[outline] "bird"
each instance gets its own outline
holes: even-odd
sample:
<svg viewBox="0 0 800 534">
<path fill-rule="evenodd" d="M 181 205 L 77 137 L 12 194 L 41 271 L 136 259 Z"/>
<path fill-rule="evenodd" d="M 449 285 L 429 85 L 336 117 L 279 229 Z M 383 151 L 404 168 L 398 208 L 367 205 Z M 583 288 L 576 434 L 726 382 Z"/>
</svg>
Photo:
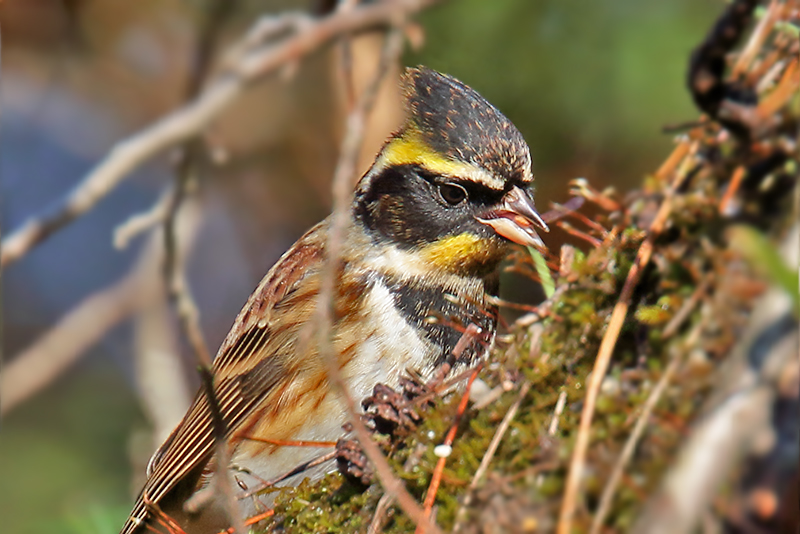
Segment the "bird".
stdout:
<svg viewBox="0 0 800 534">
<path fill-rule="evenodd" d="M 497 310 L 490 297 L 499 295 L 499 266 L 513 244 L 543 247 L 538 231 L 549 231 L 534 205 L 532 163 L 528 144 L 510 120 L 472 88 L 450 76 L 422 66 L 408 69 L 401 76 L 407 116 L 402 126 L 388 138 L 369 169 L 356 184 L 343 235 L 330 331 L 331 346 L 340 373 L 353 399 L 365 399 L 377 383 L 395 389 L 409 370 L 428 380 L 446 363 L 454 370 L 475 365 L 486 356 L 497 329 Z M 231 525 L 223 499 L 213 491 L 216 469 L 214 415 L 223 416 L 230 462 L 227 467 L 244 516 L 253 516 L 270 505 L 251 493 L 263 483 L 319 455 L 318 449 L 280 444 L 290 440 L 327 441 L 342 438 L 348 417 L 342 396 L 331 384 L 318 345 L 302 339 L 317 310 L 331 224 L 330 216 L 304 234 L 265 275 L 236 318 L 213 362 L 214 392 L 219 414 L 213 414 L 206 395 L 200 390 L 185 416 L 148 463 L 146 482 L 120 534 L 137 534 L 149 531 L 215 534 Z M 471 343 L 454 358 L 454 350 L 468 324 L 483 333 L 482 343 Z M 296 484 L 305 477 L 317 478 L 334 469 L 331 461 L 283 482 Z"/>
</svg>

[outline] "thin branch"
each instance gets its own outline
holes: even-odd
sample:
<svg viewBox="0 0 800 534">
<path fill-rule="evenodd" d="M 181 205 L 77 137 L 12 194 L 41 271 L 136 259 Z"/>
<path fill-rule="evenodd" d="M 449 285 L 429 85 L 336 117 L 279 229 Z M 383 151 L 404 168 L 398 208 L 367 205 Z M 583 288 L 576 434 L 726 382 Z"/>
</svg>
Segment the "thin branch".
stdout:
<svg viewBox="0 0 800 534">
<path fill-rule="evenodd" d="M 615 346 L 629 309 L 632 295 L 644 270 L 649 262 L 652 254 L 656 237 L 662 232 L 672 208 L 673 199 L 677 191 L 688 176 L 688 164 L 681 166 L 668 189 L 665 197 L 649 229 L 648 234 L 638 251 L 634 262 L 629 271 L 618 300 L 614 308 L 596 358 L 589 382 L 574 449 L 572 455 L 561 507 L 557 529 L 558 534 L 570 534 L 585 464 L 590 439 L 591 425 L 597 400 L 603 380 L 609 367 Z M 684 162 L 694 159 L 690 155 Z"/>
<path fill-rule="evenodd" d="M 387 493 L 394 496 L 405 513 L 417 523 L 423 520 L 423 513 L 419 505 L 407 491 L 401 480 L 394 475 L 390 466 L 361 420 L 359 411 L 340 372 L 336 356 L 333 351 L 330 335 L 333 322 L 333 306 L 345 229 L 348 221 L 353 178 L 364 132 L 366 119 L 375 101 L 379 87 L 391 64 L 396 61 L 402 50 L 403 39 L 401 30 L 395 28 L 389 32 L 377 71 L 361 96 L 355 108 L 348 114 L 340 158 L 334 174 L 333 186 L 334 208 L 326 252 L 326 263 L 321 276 L 320 291 L 315 319 L 312 323 L 320 333 L 320 357 L 325 364 L 329 379 L 345 403 L 353 429 L 365 454 L 373 464 L 379 480 Z"/>
<path fill-rule="evenodd" d="M 614 496 L 622 475 L 634 452 L 649 422 L 651 413 L 663 394 L 682 360 L 679 356 L 682 352 L 674 354 L 671 361 L 645 402 L 636 423 L 617 460 L 602 493 L 601 500 L 595 513 L 591 527 L 590 534 L 600 534 L 604 522 L 613 501 Z"/>
<path fill-rule="evenodd" d="M 18 405 L 46 387 L 77 361 L 84 353 L 110 330 L 131 314 L 142 295 L 139 270 L 135 268 L 132 272 L 113 284 L 84 299 L 30 346 L 14 357 L 6 366 L 0 383 L 3 397 L 0 407 L 0 415 L 6 415 Z"/>
<path fill-rule="evenodd" d="M 353 67 L 352 38 L 349 36 L 343 36 L 340 40 L 338 48 L 341 63 L 338 71 L 340 74 L 341 82 L 344 92 L 347 110 L 351 112 L 357 104 L 355 86 L 353 76 Z M 359 0 L 339 0 L 337 8 L 340 12 L 346 12 L 352 10 L 359 2 Z"/>
<path fill-rule="evenodd" d="M 163 256 L 162 237 L 160 229 L 152 233 L 129 272 L 118 281 L 89 296 L 71 310 L 48 331 L 37 339 L 34 344 L 20 353 L 7 365 L 0 384 L 4 396 L 0 415 L 7 414 L 22 402 L 48 386 L 84 355 L 86 351 L 114 327 L 142 308 L 163 296 L 163 286 L 159 269 Z M 199 223 L 196 210 L 185 209 L 179 218 L 180 234 L 184 237 L 179 244 L 178 256 L 186 255 L 193 245 Z"/>
<path fill-rule="evenodd" d="M 312 459 L 297 466 L 288 471 L 269 480 L 265 480 L 256 486 L 252 487 L 246 492 L 238 496 L 239 500 L 250 498 L 266 489 L 274 486 L 284 480 L 295 475 L 305 472 L 311 468 L 336 458 L 336 451 L 332 451 Z"/>
<path fill-rule="evenodd" d="M 230 59 L 229 65 L 197 98 L 137 133 L 116 144 L 102 161 L 72 189 L 70 193 L 51 208 L 29 219 L 5 238 L 0 247 L 0 266 L 6 266 L 21 258 L 34 247 L 90 210 L 116 187 L 135 169 L 150 159 L 170 148 L 195 137 L 224 111 L 253 83 L 329 43 L 339 36 L 392 25 L 436 2 L 436 0 L 385 0 L 357 6 L 346 12 L 335 12 L 324 18 L 310 20 L 279 43 L 252 43 L 249 34 L 231 49 L 239 52 Z"/>
<path fill-rule="evenodd" d="M 387 518 L 388 513 L 395 501 L 394 495 L 385 493 L 378 502 L 373 518 L 367 530 L 367 534 L 378 534 L 384 530 L 383 526 Z M 421 458 L 427 449 L 426 445 L 418 443 L 414 449 L 409 455 L 402 468 L 404 473 L 410 473 L 419 463 Z"/>
<path fill-rule="evenodd" d="M 112 241 L 116 249 L 125 249 L 133 238 L 149 230 L 158 225 L 162 225 L 169 212 L 170 207 L 174 201 L 172 198 L 175 194 L 174 189 L 170 188 L 161 194 L 156 202 L 147 211 L 135 214 L 117 227 L 114 232 Z"/>
<path fill-rule="evenodd" d="M 389 493 L 385 493 L 378 502 L 373 518 L 367 530 L 367 534 L 379 534 L 383 529 L 384 518 L 395 500 L 394 495 Z"/>
<path fill-rule="evenodd" d="M 199 322 L 199 312 L 187 284 L 183 263 L 176 253 L 178 240 L 175 225 L 175 221 L 186 196 L 189 182 L 194 180 L 194 176 L 183 175 L 176 178 L 178 182 L 176 193 L 171 197 L 171 204 L 168 209 L 163 225 L 164 245 L 165 254 L 164 258 L 163 273 L 169 298 L 175 307 L 181 327 L 188 340 L 198 362 L 202 369 L 211 374 L 212 358 L 204 338 Z M 188 169 L 180 169 L 179 172 L 183 171 Z M 187 165 L 193 166 L 191 162 Z"/>
<path fill-rule="evenodd" d="M 170 202 L 163 222 L 165 250 L 163 272 L 168 295 L 176 311 L 180 325 L 195 355 L 203 389 L 211 415 L 216 446 L 216 465 L 215 480 L 217 489 L 224 499 L 224 505 L 234 533 L 245 534 L 246 528 L 236 497 L 232 479 L 228 468 L 230 461 L 227 439 L 227 424 L 223 417 L 215 391 L 212 358 L 202 331 L 197 307 L 187 282 L 185 270 L 180 257 L 175 253 L 178 239 L 175 223 L 179 211 L 187 196 L 198 182 L 198 161 L 202 152 L 202 146 L 197 140 L 191 139 L 184 146 L 176 170 L 174 194 L 170 195 Z M 211 6 L 199 35 L 186 88 L 186 99 L 191 100 L 197 96 L 209 72 L 216 45 L 226 21 L 235 10 L 237 3 L 233 0 L 216 0 Z"/>
</svg>

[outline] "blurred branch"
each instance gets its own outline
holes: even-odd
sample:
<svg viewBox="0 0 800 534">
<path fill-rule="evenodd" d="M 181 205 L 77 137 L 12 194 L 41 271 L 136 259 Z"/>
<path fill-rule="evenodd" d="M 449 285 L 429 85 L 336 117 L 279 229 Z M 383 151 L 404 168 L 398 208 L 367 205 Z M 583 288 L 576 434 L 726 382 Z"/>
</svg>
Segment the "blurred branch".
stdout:
<svg viewBox="0 0 800 534">
<path fill-rule="evenodd" d="M 341 83 L 344 90 L 347 111 L 350 112 L 356 107 L 356 98 L 355 83 L 353 77 L 353 64 L 352 39 L 348 36 L 344 36 L 340 39 L 338 48 L 341 63 L 338 71 Z M 337 9 L 343 13 L 352 9 L 358 4 L 358 0 L 338 0 Z"/>
<path fill-rule="evenodd" d="M 132 313 L 143 295 L 143 279 L 152 262 L 151 254 L 143 254 L 139 262 L 132 272 L 116 283 L 88 297 L 75 307 L 50 330 L 37 339 L 33 345 L 11 359 L 2 376 L 3 403 L 0 407 L 0 415 L 6 415 L 19 404 L 51 383 L 82 356 L 87 350 L 111 329 Z"/>
<path fill-rule="evenodd" d="M 169 435 L 189 407 L 194 392 L 184 371 L 177 331 L 169 305 L 162 290 L 150 303 L 137 309 L 132 318 L 133 355 L 138 387 L 138 397 L 152 429 L 148 453 L 156 449 Z M 183 239 L 193 239 L 192 235 L 182 235 Z M 154 276 L 158 278 L 159 273 L 155 272 Z"/>
<path fill-rule="evenodd" d="M 355 173 L 367 117 L 375 101 L 378 90 L 392 63 L 396 61 L 402 51 L 403 37 L 400 28 L 395 28 L 387 35 L 385 47 L 375 74 L 347 117 L 346 131 L 334 176 L 333 185 L 334 208 L 326 252 L 326 262 L 322 274 L 321 285 L 316 316 L 312 323 L 320 327 L 320 356 L 326 365 L 328 376 L 346 404 L 350 421 L 363 451 L 375 467 L 376 473 L 387 494 L 392 495 L 406 514 L 417 524 L 425 522 L 423 510 L 406 489 L 402 481 L 396 476 L 362 421 L 357 407 L 341 374 L 330 336 L 334 313 L 334 300 L 344 235 L 349 216 L 348 212 L 352 195 L 352 179 Z M 430 531 L 439 532 L 433 524 Z M 399 25 L 403 20 L 394 20 Z"/>
<path fill-rule="evenodd" d="M 79 182 L 67 196 L 50 209 L 29 219 L 5 238 L 0 247 L 0 266 L 8 265 L 21 258 L 30 250 L 56 232 L 90 210 L 136 168 L 154 156 L 178 144 L 196 136 L 215 119 L 253 83 L 284 66 L 294 62 L 340 36 L 391 25 L 432 4 L 438 0 L 384 0 L 358 6 L 346 11 L 337 11 L 321 19 L 308 18 L 304 24 L 295 25 L 293 33 L 277 42 L 263 42 L 248 35 L 232 47 L 224 69 L 192 102 L 162 118 L 149 127 L 116 144 L 105 158 L 85 177 Z M 253 29 L 266 24 L 263 19 Z"/>
<path fill-rule="evenodd" d="M 160 231 L 154 231 L 143 248 L 136 263 L 122 279 L 88 297 L 69 312 L 50 330 L 37 339 L 34 344 L 13 358 L 7 366 L 0 382 L 3 398 L 0 415 L 7 414 L 23 401 L 47 386 L 84 355 L 88 349 L 114 327 L 135 312 L 163 296 L 163 285 L 159 270 L 163 257 L 162 235 Z M 178 221 L 182 238 L 177 253 L 182 256 L 186 254 L 193 244 L 199 221 L 196 210 L 186 209 Z"/>
<path fill-rule="evenodd" d="M 161 194 L 155 204 L 145 212 L 135 214 L 123 223 L 118 226 L 114 231 L 112 240 L 116 249 L 125 249 L 133 238 L 157 225 L 161 225 L 166 217 L 172 204 L 175 193 L 171 188 Z"/>
<path fill-rule="evenodd" d="M 203 389 L 211 414 L 216 445 L 216 466 L 215 478 L 219 492 L 224 498 L 224 504 L 234 532 L 244 534 L 246 530 L 234 491 L 233 483 L 228 469 L 230 458 L 227 442 L 227 425 L 222 414 L 215 391 L 212 359 L 200 325 L 199 312 L 187 282 L 185 269 L 177 250 L 178 235 L 176 225 L 178 214 L 191 191 L 198 183 L 199 160 L 203 151 L 203 145 L 196 139 L 190 139 L 184 146 L 176 169 L 174 193 L 170 197 L 163 224 L 164 246 L 164 260 L 163 273 L 168 296 L 177 314 L 180 326 L 195 355 Z M 214 0 L 198 37 L 193 60 L 186 86 L 186 99 L 190 100 L 196 97 L 208 75 L 220 33 L 228 18 L 234 11 L 237 5 L 236 0 Z"/>
<path fill-rule="evenodd" d="M 634 532 L 681 534 L 695 532 L 703 514 L 709 507 L 721 484 L 739 465 L 742 457 L 776 439 L 772 424 L 773 405 L 779 397 L 781 377 L 797 365 L 798 323 L 791 311 L 791 299 L 784 289 L 772 287 L 756 304 L 746 329 L 716 381 L 716 391 L 707 404 L 706 412 L 683 446 L 674 465 L 665 478 L 661 490 L 652 498 L 635 524 Z M 787 262 L 796 265 L 800 254 L 800 226 L 795 224 L 784 240 L 784 252 Z"/>
</svg>

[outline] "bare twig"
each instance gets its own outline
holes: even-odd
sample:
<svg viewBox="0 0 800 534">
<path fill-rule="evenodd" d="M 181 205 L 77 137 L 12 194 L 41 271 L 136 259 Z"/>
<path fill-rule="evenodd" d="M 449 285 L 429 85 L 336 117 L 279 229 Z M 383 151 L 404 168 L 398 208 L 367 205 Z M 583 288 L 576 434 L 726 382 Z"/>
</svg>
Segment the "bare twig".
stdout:
<svg viewBox="0 0 800 534">
<path fill-rule="evenodd" d="M 201 330 L 199 322 L 199 312 L 195 304 L 188 287 L 182 261 L 175 253 L 178 241 L 174 222 L 185 197 L 187 184 L 192 177 L 178 177 L 178 191 L 173 197 L 163 224 L 164 232 L 164 245 L 165 251 L 163 271 L 169 298 L 174 304 L 181 327 L 185 334 L 200 366 L 210 373 L 212 365 L 212 358 Z"/>
<path fill-rule="evenodd" d="M 487 470 L 490 463 L 494 456 L 505 433 L 509 427 L 521 404 L 531 387 L 531 383 L 526 381 L 521 387 L 516 400 L 509 409 L 498 427 L 483 457 L 479 466 L 474 475 L 468 488 L 462 504 L 457 513 L 453 532 L 458 534 L 463 526 L 467 508 L 470 506 L 476 488 Z"/>
<path fill-rule="evenodd" d="M 673 317 L 666 325 L 662 333 L 662 339 L 667 339 L 676 333 L 681 326 L 689 317 L 703 296 L 708 291 L 709 281 L 706 279 L 697 287 L 690 297 L 681 307 Z"/>
<path fill-rule="evenodd" d="M 254 82 L 330 42 L 339 36 L 391 25 L 432 4 L 437 0 L 385 0 L 357 6 L 346 12 L 336 12 L 326 17 L 311 21 L 280 42 L 254 45 L 245 39 L 237 45 L 239 52 L 231 62 L 231 67 L 225 70 L 192 102 L 164 117 L 138 133 L 116 144 L 105 158 L 73 188 L 67 196 L 50 209 L 32 217 L 4 239 L 0 248 L 0 265 L 7 265 L 21 258 L 32 248 L 91 209 L 110 192 L 138 166 L 169 148 L 196 136 L 214 120 Z"/>
<path fill-rule="evenodd" d="M 344 36 L 340 39 L 339 46 L 339 52 L 341 64 L 340 69 L 337 69 L 340 74 L 341 81 L 344 91 L 348 112 L 350 112 L 356 107 L 356 95 L 355 86 L 353 78 L 353 66 L 352 39 L 348 36 Z M 352 10 L 359 2 L 359 0 L 339 0 L 337 8 L 340 12 L 346 12 Z"/>
<path fill-rule="evenodd" d="M 605 486 L 591 526 L 590 534 L 599 534 L 612 503 L 614 495 L 625 468 L 630 460 L 649 421 L 651 413 L 662 396 L 679 365 L 681 359 L 677 352 L 672 358 L 668 366 L 646 400 L 632 432 L 628 438 Z"/>
<path fill-rule="evenodd" d="M 78 360 L 87 350 L 112 328 L 132 313 L 141 297 L 140 270 L 138 265 L 132 272 L 119 281 L 86 298 L 62 318 L 47 332 L 37 339 L 33 345 L 14 357 L 7 365 L 2 377 L 3 402 L 0 406 L 0 414 L 5 415 L 22 402 L 47 386 Z"/>
<path fill-rule="evenodd" d="M 212 359 L 203 335 L 199 320 L 199 313 L 186 281 L 185 272 L 179 257 L 174 253 L 177 240 L 173 225 L 174 219 L 182 202 L 182 195 L 176 193 L 174 200 L 164 224 L 165 246 L 165 265 L 164 272 L 168 294 L 175 308 L 181 328 L 188 340 L 197 360 L 203 390 L 207 400 L 213 423 L 213 429 L 217 447 L 216 456 L 217 464 L 216 478 L 217 486 L 225 500 L 226 510 L 233 524 L 234 532 L 246 533 L 244 522 L 240 512 L 229 470 L 229 455 L 227 441 L 227 425 L 222 415 L 214 388 L 214 377 L 212 367 Z M 179 181 L 186 183 L 189 178 L 183 180 L 179 177 Z"/>
<path fill-rule="evenodd" d="M 682 165 L 668 189 L 664 200 L 651 224 L 646 238 L 640 247 L 634 262 L 627 276 L 618 300 L 614 308 L 596 358 L 587 389 L 586 397 L 564 492 L 557 530 L 558 534 L 570 534 L 590 438 L 591 425 L 597 400 L 603 380 L 607 372 L 616 343 L 630 305 L 631 297 L 643 271 L 649 262 L 653 251 L 655 239 L 662 231 L 672 208 L 672 202 L 676 192 L 688 175 L 688 165 Z M 689 156 L 684 162 L 693 158 Z"/>
<path fill-rule="evenodd" d="M 374 465 L 379 480 L 388 494 L 394 495 L 403 511 L 418 524 L 423 518 L 422 510 L 405 488 L 402 482 L 394 475 L 390 466 L 361 420 L 358 409 L 340 372 L 337 359 L 333 353 L 330 336 L 333 314 L 333 303 L 344 233 L 349 216 L 348 212 L 352 190 L 352 182 L 367 117 L 376 97 L 378 89 L 392 62 L 396 61 L 402 49 L 402 32 L 398 29 L 392 29 L 387 37 L 385 49 L 374 77 L 361 96 L 355 108 L 348 114 L 344 139 L 333 181 L 334 207 L 327 245 L 325 267 L 322 272 L 317 310 L 313 324 L 319 326 L 320 338 L 320 356 L 323 361 L 332 384 L 338 391 L 346 406 L 353 429 L 365 454 Z"/>
<path fill-rule="evenodd" d="M 387 518 L 388 513 L 395 501 L 394 495 L 385 493 L 378 502 L 376 509 L 371 522 L 368 528 L 367 534 L 378 534 L 383 531 L 383 526 Z M 427 449 L 427 446 L 419 442 L 403 464 L 403 471 L 407 473 L 414 469 L 418 465 L 421 458 Z"/>
<path fill-rule="evenodd" d="M 336 458 L 336 451 L 331 451 L 299 465 L 286 472 L 249 489 L 248 491 L 238 496 L 239 500 L 250 498 L 290 477 L 304 472 L 311 468 Z"/>
<path fill-rule="evenodd" d="M 567 395 L 566 389 L 562 389 L 562 390 L 559 394 L 550 424 L 548 428 L 548 435 L 552 437 L 554 436 L 558 430 L 559 422 L 560 417 L 566 405 Z"/>
<path fill-rule="evenodd" d="M 215 391 L 212 358 L 202 332 L 198 310 L 188 285 L 182 260 L 175 252 L 178 239 L 175 224 L 176 218 L 185 198 L 197 181 L 198 163 L 202 147 L 198 141 L 189 139 L 183 148 L 176 172 L 174 193 L 169 196 L 170 200 L 164 220 L 164 278 L 169 298 L 175 308 L 181 328 L 189 342 L 195 355 L 203 389 L 211 415 L 216 446 L 216 467 L 215 478 L 217 490 L 222 495 L 233 533 L 245 534 L 245 523 L 238 505 L 231 476 L 228 468 L 230 461 L 227 439 L 227 424 L 223 417 Z M 216 0 L 211 6 L 199 35 L 190 73 L 186 86 L 186 99 L 191 100 L 197 96 L 210 70 L 212 59 L 221 30 L 229 16 L 234 12 L 237 3 L 233 0 Z"/>
<path fill-rule="evenodd" d="M 115 229 L 113 237 L 113 243 L 116 249 L 125 249 L 133 238 L 163 223 L 173 202 L 174 190 L 170 188 L 161 194 L 155 204 L 145 212 L 135 214 Z"/>
<path fill-rule="evenodd" d="M 395 500 L 394 495 L 389 493 L 385 493 L 378 502 L 373 518 L 368 528 L 367 534 L 378 534 L 382 531 L 383 527 L 384 518 L 387 512 Z"/>
</svg>

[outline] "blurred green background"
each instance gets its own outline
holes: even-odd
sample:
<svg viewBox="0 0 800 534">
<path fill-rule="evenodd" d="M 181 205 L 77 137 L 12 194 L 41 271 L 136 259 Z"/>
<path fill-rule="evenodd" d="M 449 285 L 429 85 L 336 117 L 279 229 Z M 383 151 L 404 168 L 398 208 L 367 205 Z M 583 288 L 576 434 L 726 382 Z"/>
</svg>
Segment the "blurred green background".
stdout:
<svg viewBox="0 0 800 534">
<path fill-rule="evenodd" d="M 532 146 L 540 205 L 566 199 L 566 181 L 585 176 L 597 187 L 612 185 L 623 191 L 635 186 L 644 174 L 655 169 L 670 150 L 672 136 L 661 132 L 662 125 L 694 119 L 697 114 L 684 87 L 684 73 L 691 50 L 702 38 L 723 5 L 722 0 L 450 0 L 419 17 L 425 36 L 423 47 L 404 56 L 407 65 L 424 64 L 456 76 L 482 93 L 515 123 Z M 5 232 L 67 191 L 117 140 L 146 125 L 179 104 L 193 38 L 208 3 L 195 0 L 125 2 L 121 0 L 6 0 L 0 8 L 4 42 L 0 179 Z M 330 57 L 321 52 L 302 64 L 294 82 L 270 81 L 225 123 L 210 133 L 225 138 L 233 158 L 205 181 L 206 217 L 190 271 L 210 345 L 218 344 L 250 290 L 283 250 L 329 210 L 328 186 L 341 132 L 341 116 L 332 112 Z M 130 325 L 123 322 L 50 386 L 6 413 L 0 434 L 0 520 L 4 533 L 113 533 L 121 526 L 139 481 L 131 483 L 151 448 L 147 420 L 138 397 Z M 81 299 L 121 277 L 142 245 L 121 253 L 111 247 L 112 229 L 131 215 L 147 208 L 171 177 L 168 157 L 138 172 L 92 213 L 7 270 L 3 277 L 4 353 L 9 362 Z M 225 29 L 225 41 L 240 34 L 257 15 L 286 9 L 315 9 L 316 2 L 242 2 Z M 188 354 L 183 355 L 190 387 L 194 380 Z M 251 118 L 249 108 L 265 112 Z"/>
</svg>

